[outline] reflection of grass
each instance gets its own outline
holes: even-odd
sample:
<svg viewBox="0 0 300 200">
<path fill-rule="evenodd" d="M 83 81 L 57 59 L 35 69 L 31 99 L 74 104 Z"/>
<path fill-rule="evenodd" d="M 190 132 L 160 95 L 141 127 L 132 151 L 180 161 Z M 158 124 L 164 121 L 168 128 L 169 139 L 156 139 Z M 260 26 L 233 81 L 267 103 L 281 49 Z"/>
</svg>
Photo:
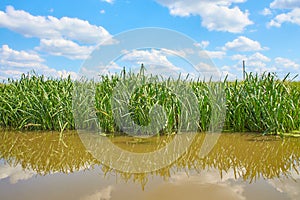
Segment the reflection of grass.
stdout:
<svg viewBox="0 0 300 200">
<path fill-rule="evenodd" d="M 84 169 L 97 163 L 95 159 L 87 152 L 81 142 L 80 138 L 74 133 L 66 133 L 61 139 L 59 133 L 50 134 L 52 133 L 28 132 L 24 133 L 12 132 L 0 132 L 0 157 L 5 159 L 9 163 L 13 165 L 20 164 L 25 169 L 31 169 L 41 174 L 47 174 L 53 172 L 61 172 L 68 173 Z"/>
<path fill-rule="evenodd" d="M 172 139 L 174 135 L 169 135 L 165 137 L 159 137 L 141 138 L 122 136 L 114 137 L 110 138 L 111 142 L 115 145 L 127 151 L 139 153 L 143 153 L 152 152 L 161 148 L 167 145 Z"/>
<path fill-rule="evenodd" d="M 205 163 L 205 166 L 212 167 L 219 169 L 221 174 L 231 169 L 234 170 L 236 176 L 241 177 L 245 180 L 252 181 L 260 177 L 270 179 L 284 175 L 288 176 L 291 169 L 298 170 L 300 165 L 300 143 L 299 139 L 293 138 L 288 138 L 282 139 L 275 137 L 264 136 L 256 137 L 246 134 L 242 136 L 238 134 L 222 134 L 218 142 L 208 156 L 204 158 L 202 162 Z"/>
<path fill-rule="evenodd" d="M 300 106 L 299 102 L 300 96 L 300 82 L 279 81 L 274 74 L 265 74 L 261 76 L 248 74 L 246 81 L 225 82 L 226 109 L 225 130 L 238 132 L 243 131 L 269 133 L 285 133 L 300 129 Z M 74 83 L 70 78 L 53 80 L 54 79 L 47 79 L 41 76 L 31 75 L 30 76 L 22 75 L 21 80 L 10 80 L 8 83 L 0 85 L 0 126 L 5 127 L 10 127 L 18 129 L 41 130 L 56 130 L 75 129 L 74 119 L 72 113 L 72 92 L 74 87 Z M 166 113 L 167 121 L 163 132 L 176 132 L 180 120 L 181 104 L 179 100 L 166 86 L 175 81 L 169 79 L 163 84 L 156 82 L 144 85 L 136 90 L 131 97 L 129 104 L 129 114 L 137 124 L 146 125 L 149 123 L 149 112 L 152 106 L 157 104 L 162 105 Z M 117 132 L 119 129 L 116 124 L 112 111 L 111 100 L 114 88 L 121 79 L 125 77 L 125 72 L 119 75 L 107 76 L 103 76 L 101 82 L 96 84 L 96 113 L 102 131 L 109 133 Z M 183 81 L 182 83 L 191 86 L 196 96 L 200 113 L 198 124 L 200 132 L 208 129 L 210 125 L 212 113 L 212 106 L 216 83 L 210 82 L 197 81 L 191 82 Z M 79 115 L 86 119 L 84 115 L 90 115 L 89 110 L 79 108 Z M 90 96 L 83 96 L 82 99 L 77 99 L 80 106 L 85 99 L 90 100 Z M 86 122 L 88 127 L 91 120 Z M 131 76 L 138 76 L 138 74 L 131 74 Z M 219 108 L 221 112 L 223 108 Z"/>
<path fill-rule="evenodd" d="M 199 157 L 199 151 L 204 140 L 205 134 L 198 134 L 187 152 L 171 165 L 151 173 L 125 173 L 112 169 L 108 166 L 102 166 L 101 169 L 105 174 L 115 174 L 123 180 L 137 182 L 145 186 L 150 176 L 159 176 L 167 180 L 171 175 L 173 170 L 195 170 L 200 172 L 209 168 L 214 168 L 219 170 L 221 178 L 225 172 L 234 171 L 236 178 L 241 177 L 243 180 L 252 182 L 260 178 L 265 178 L 270 179 L 284 175 L 288 177 L 291 170 L 298 171 L 300 164 L 300 140 L 297 138 L 281 138 L 273 136 L 256 136 L 252 134 L 222 134 L 217 143 L 209 154 L 204 157 Z M 64 135 L 62 139 L 66 145 L 60 142 L 59 133 L 52 133 L 30 132 L 26 133 L 6 132 L 0 132 L 0 158 L 3 158 L 12 165 L 20 164 L 25 169 L 32 169 L 40 174 L 47 174 L 53 172 L 61 172 L 68 173 L 95 166 L 100 165 L 100 162 L 93 158 L 85 149 L 78 135 L 75 133 L 70 132 Z M 169 140 L 163 136 L 159 138 L 154 138 L 145 143 L 145 140 L 140 143 L 136 139 L 134 142 L 135 148 L 130 143 L 126 148 L 126 142 L 134 140 L 131 138 L 120 137 L 112 140 L 112 142 L 124 149 L 131 151 L 138 152 L 144 147 L 147 151 L 158 149 L 164 141 Z M 173 150 L 169 149 L 165 153 L 169 153 Z M 113 154 L 115 152 L 108 152 Z"/>
</svg>

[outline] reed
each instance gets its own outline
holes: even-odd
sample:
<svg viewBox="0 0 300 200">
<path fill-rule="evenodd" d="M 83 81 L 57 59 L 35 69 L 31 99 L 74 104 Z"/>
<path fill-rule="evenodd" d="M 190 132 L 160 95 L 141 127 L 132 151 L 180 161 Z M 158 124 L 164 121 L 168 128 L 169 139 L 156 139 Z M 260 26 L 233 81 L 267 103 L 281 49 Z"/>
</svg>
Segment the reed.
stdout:
<svg viewBox="0 0 300 200">
<path fill-rule="evenodd" d="M 215 91 L 211 88 L 218 88 L 223 90 L 226 97 L 226 116 L 224 126 L 224 130 L 238 132 L 245 131 L 265 133 L 285 133 L 300 130 L 300 82 L 288 81 L 288 76 L 283 80 L 279 80 L 274 74 L 266 73 L 260 76 L 256 74 L 247 74 L 246 80 L 230 82 L 226 80 L 222 83 L 199 81 L 201 80 L 190 81 L 179 79 L 177 80 L 167 79 L 163 81 L 157 77 L 151 77 L 157 80 L 138 88 L 133 92 L 128 105 L 129 110 L 127 114 L 131 116 L 135 123 L 144 126 L 148 125 L 151 120 L 149 113 L 151 109 L 154 105 L 161 105 L 166 113 L 166 125 L 160 132 L 161 134 L 174 132 L 178 131 L 179 125 L 180 115 L 182 111 L 182 103 L 167 86 L 177 81 L 189 87 L 191 87 L 197 99 L 200 114 L 198 124 L 199 131 L 205 131 L 209 129 L 209 125 L 214 122 L 212 118 L 217 113 L 212 113 L 212 105 L 219 100 L 211 100 Z M 82 84 L 78 81 L 72 81 L 70 77 L 66 78 L 54 79 L 47 78 L 33 74 L 23 74 L 20 79 L 16 80 L 8 79 L 6 83 L 0 85 L 0 126 L 8 128 L 36 130 L 55 130 L 62 131 L 66 129 L 70 130 L 75 129 L 75 123 L 73 115 L 72 103 L 73 89 L 76 84 Z M 125 76 L 125 70 L 122 73 L 109 76 L 102 76 L 101 82 L 86 82 L 94 87 L 95 108 L 97 119 L 97 124 L 103 132 L 110 133 L 115 133 L 121 130 L 116 124 L 114 117 L 111 103 L 111 99 L 115 87 Z M 87 121 L 84 127 L 78 128 L 85 128 L 91 125 L 92 121 Z M 131 73 L 132 79 L 142 75 L 138 73 L 135 74 Z M 83 101 L 90 100 L 88 95 L 81 99 L 77 100 Z M 79 113 L 84 117 L 88 112 Z"/>
<path fill-rule="evenodd" d="M 27 129 L 31 130 L 35 129 L 46 130 L 60 130 L 64 127 L 67 129 L 74 129 L 74 120 L 71 111 L 72 99 L 71 95 L 73 84 L 70 78 L 62 79 L 48 79 L 43 76 L 38 76 L 34 74 L 23 74 L 19 80 L 8 79 L 7 83 L 2 87 L 0 87 L 0 126 L 5 127 L 9 127 L 17 129 Z"/>
<path fill-rule="evenodd" d="M 300 105 L 299 101 L 300 97 L 300 88 L 298 83 L 287 81 L 288 75 L 281 81 L 273 74 L 270 73 L 259 76 L 256 74 L 248 74 L 245 81 L 241 82 L 236 81 L 232 83 L 226 82 L 227 115 L 226 120 L 225 127 L 230 130 L 237 131 L 246 131 L 268 133 L 281 133 L 290 132 L 294 130 L 299 130 L 300 123 L 299 119 Z"/>
</svg>

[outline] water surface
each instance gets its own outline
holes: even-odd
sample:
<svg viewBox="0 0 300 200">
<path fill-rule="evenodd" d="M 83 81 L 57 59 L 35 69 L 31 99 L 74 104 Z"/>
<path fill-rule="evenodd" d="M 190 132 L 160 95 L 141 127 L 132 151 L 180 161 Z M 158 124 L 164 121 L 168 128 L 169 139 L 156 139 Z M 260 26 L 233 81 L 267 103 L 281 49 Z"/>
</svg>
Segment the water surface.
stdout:
<svg viewBox="0 0 300 200">
<path fill-rule="evenodd" d="M 179 159 L 167 166 L 157 171 L 148 173 L 129 173 L 115 170 L 103 164 L 87 151 L 76 132 L 68 132 L 61 137 L 57 132 L 22 132 L 0 131 L 0 200 L 26 199 L 30 200 L 51 199 L 106 200 L 147 199 L 239 199 L 300 199 L 300 138 L 284 138 L 247 133 L 222 134 L 213 149 L 203 157 L 199 157 L 199 152 L 206 134 L 198 134 L 190 147 Z M 112 143 L 128 152 L 143 153 L 151 152 L 161 148 L 174 137 L 157 137 L 146 139 L 139 139 L 130 137 L 120 136 L 109 139 Z"/>
</svg>

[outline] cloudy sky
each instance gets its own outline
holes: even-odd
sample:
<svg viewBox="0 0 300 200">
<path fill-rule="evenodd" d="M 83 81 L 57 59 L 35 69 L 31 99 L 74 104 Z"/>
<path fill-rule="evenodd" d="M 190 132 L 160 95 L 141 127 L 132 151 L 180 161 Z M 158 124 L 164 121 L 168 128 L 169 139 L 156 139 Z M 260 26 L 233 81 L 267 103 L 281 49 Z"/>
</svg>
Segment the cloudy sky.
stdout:
<svg viewBox="0 0 300 200">
<path fill-rule="evenodd" d="M 281 77 L 288 73 L 297 74 L 300 70 L 300 60 L 299 56 L 300 48 L 300 0 L 267 0 L 263 1 L 237 0 L 158 0 L 154 1 L 146 0 L 98 0 L 76 1 L 66 0 L 62 1 L 56 0 L 47 1 L 29 0 L 25 1 L 13 0 L 0 0 L 0 80 L 4 80 L 9 77 L 18 78 L 21 73 L 30 71 L 34 69 L 37 73 L 58 77 L 70 74 L 75 77 L 85 59 L 98 44 L 117 34 L 131 29 L 147 27 L 159 27 L 178 31 L 190 37 L 205 50 L 219 70 L 224 74 L 228 74 L 233 78 L 242 78 L 241 66 L 242 60 L 246 61 L 247 70 L 260 73 L 267 71 L 275 72 Z M 157 62 L 169 63 L 167 55 L 158 55 L 157 51 L 152 49 L 144 53 L 136 50 L 124 58 L 139 59 L 141 54 L 146 55 Z"/>
</svg>

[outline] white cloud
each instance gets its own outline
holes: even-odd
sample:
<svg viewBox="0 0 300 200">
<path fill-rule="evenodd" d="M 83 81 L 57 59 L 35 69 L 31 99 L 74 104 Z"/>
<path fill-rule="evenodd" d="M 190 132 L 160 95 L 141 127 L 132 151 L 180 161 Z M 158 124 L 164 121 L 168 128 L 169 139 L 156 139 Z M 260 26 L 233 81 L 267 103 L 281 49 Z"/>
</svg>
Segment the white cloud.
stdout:
<svg viewBox="0 0 300 200">
<path fill-rule="evenodd" d="M 141 64 L 143 63 L 147 65 L 148 66 L 156 66 L 159 68 L 168 68 L 169 70 L 176 71 L 181 69 L 173 65 L 174 64 L 170 62 L 167 57 L 168 53 L 170 56 L 170 52 L 166 51 L 167 52 L 154 49 L 149 50 L 151 51 L 145 50 L 134 50 L 124 55 L 122 58 L 123 61 L 129 61 L 140 65 Z"/>
<path fill-rule="evenodd" d="M 282 24 L 286 22 L 287 22 L 298 25 L 300 26 L 300 8 L 296 8 L 291 11 L 287 13 L 283 13 L 278 15 L 267 24 L 268 27 L 272 27 L 273 26 L 277 27 L 281 27 Z"/>
<path fill-rule="evenodd" d="M 265 16 L 272 15 L 272 13 L 270 9 L 268 8 L 264 8 L 264 10 L 260 13 Z"/>
<path fill-rule="evenodd" d="M 226 54 L 226 52 L 222 51 L 205 51 L 208 56 L 212 59 L 217 58 L 218 59 L 222 59 Z"/>
<path fill-rule="evenodd" d="M 8 28 L 13 31 L 21 34 L 27 37 L 35 37 L 43 39 L 52 39 L 63 38 L 77 41 L 83 43 L 92 44 L 96 44 L 102 42 L 111 37 L 111 36 L 107 30 L 100 26 L 92 25 L 87 21 L 76 18 L 63 17 L 59 19 L 55 17 L 51 16 L 35 16 L 25 11 L 21 10 L 16 10 L 11 6 L 6 6 L 6 12 L 0 11 L 0 27 Z"/>
<path fill-rule="evenodd" d="M 100 11 L 101 14 L 105 14 L 105 10 L 103 9 L 101 10 Z"/>
<path fill-rule="evenodd" d="M 122 51 L 124 55 L 118 60 L 116 61 L 119 66 L 126 66 L 126 69 L 130 69 L 131 71 L 136 72 L 140 69 L 140 65 L 143 63 L 146 68 L 146 74 L 159 75 L 165 78 L 170 77 L 174 78 L 178 78 L 179 74 L 184 75 L 182 76 L 189 74 L 191 78 L 193 76 L 198 77 L 199 72 L 195 72 L 195 65 L 194 67 L 186 60 L 185 56 L 188 54 L 193 54 L 192 56 L 198 54 L 191 49 L 183 49 L 179 51 L 172 50 L 166 49 L 140 49 L 131 51 L 124 50 Z M 205 68 L 200 64 L 201 70 Z"/>
<path fill-rule="evenodd" d="M 72 78 L 76 78 L 77 74 L 75 72 L 63 70 L 58 70 L 51 68 L 50 68 L 44 64 L 44 60 L 37 54 L 35 52 L 19 51 L 11 49 L 8 45 L 3 45 L 0 49 L 0 76 L 2 80 L 6 80 L 8 77 L 18 79 L 22 73 L 26 73 L 32 71 L 33 69 L 36 73 L 41 74 L 43 74 L 47 76 L 56 77 L 65 77 L 69 75 L 70 74 Z"/>
<path fill-rule="evenodd" d="M 277 0 L 273 1 L 270 5 L 271 8 L 282 9 L 291 9 L 295 8 L 300 7 L 300 1 L 298 0 Z"/>
<path fill-rule="evenodd" d="M 17 51 L 12 49 L 7 45 L 2 45 L 2 46 L 0 49 L 0 65 L 2 66 L 9 67 L 13 66 L 14 67 L 22 67 L 20 68 L 29 67 L 41 67 L 44 60 L 37 54 L 33 52 L 31 53 L 24 51 Z"/>
<path fill-rule="evenodd" d="M 112 75 L 116 73 L 119 74 L 123 68 L 116 63 L 114 62 L 112 62 L 107 65 L 99 65 L 91 68 L 87 67 L 82 67 L 78 75 L 78 78 L 85 77 L 85 78 L 97 80 L 97 81 L 101 79 L 101 76 L 99 75 Z"/>
<path fill-rule="evenodd" d="M 290 23 L 295 24 L 300 26 L 300 1 L 298 0 L 275 0 L 270 4 L 270 8 L 275 9 L 287 9 L 291 11 L 287 12 L 286 12 L 279 14 L 267 24 L 267 27 L 281 27 L 282 24 L 288 22 L 286 23 Z"/>
<path fill-rule="evenodd" d="M 94 48 L 93 46 L 81 46 L 74 42 L 70 40 L 66 40 L 61 38 L 59 39 L 41 39 L 40 42 L 40 46 L 36 48 L 36 50 L 43 51 L 56 56 L 64 56 L 70 59 L 86 59 L 90 53 L 91 53 Z"/>
<path fill-rule="evenodd" d="M 108 4 L 113 4 L 114 2 L 114 0 L 100 0 L 103 2 L 110 3 Z"/>
<path fill-rule="evenodd" d="M 249 13 L 247 10 L 243 12 L 239 7 L 235 6 L 231 7 L 233 3 L 241 3 L 246 1 L 244 0 L 226 0 L 228 1 L 220 0 L 216 0 L 212 1 L 208 0 L 197 1 L 191 0 L 183 1 L 185 0 L 177 0 L 173 1 L 167 0 L 158 0 L 156 1 L 169 9 L 171 15 L 185 17 L 192 15 L 196 15 L 200 16 L 202 20 L 201 25 L 211 31 L 222 31 L 227 32 L 238 33 L 243 32 L 246 26 L 253 24 L 253 23 L 249 18 Z"/>
<path fill-rule="evenodd" d="M 211 43 L 208 41 L 202 41 L 197 45 L 204 49 L 207 47 L 209 47 L 207 46 Z"/>
<path fill-rule="evenodd" d="M 232 56 L 232 60 L 237 60 L 241 62 L 244 60 L 246 64 L 246 66 L 253 67 L 261 67 L 261 68 L 266 66 L 266 62 L 270 62 L 271 60 L 271 59 L 260 53 L 257 52 L 249 56 L 237 54 Z"/>
<path fill-rule="evenodd" d="M 221 67 L 221 73 L 223 78 L 224 76 L 224 79 L 227 75 L 227 80 L 236 80 L 238 77 L 236 73 L 237 72 L 241 73 L 239 72 L 242 71 L 239 67 L 238 69 L 236 66 L 231 67 L 233 66 L 224 65 L 226 66 Z"/>
<path fill-rule="evenodd" d="M 234 74 L 236 74 L 236 72 L 239 72 L 240 75 L 242 75 L 241 70 L 242 72 L 242 62 L 244 59 L 246 67 L 246 72 L 254 72 L 260 74 L 264 72 L 277 72 L 278 70 L 279 69 L 275 66 L 270 65 L 271 59 L 264 55 L 258 52 L 255 53 L 251 55 L 245 55 L 237 54 L 232 56 L 231 59 L 234 60 L 238 61 L 239 62 L 231 67 L 224 68 L 223 71 L 228 71 Z"/>
<path fill-rule="evenodd" d="M 280 57 L 276 57 L 275 60 L 275 62 L 279 67 L 282 66 L 286 68 L 290 68 L 299 69 L 299 64 L 298 64 L 293 61 L 289 60 L 290 59 Z"/>
<path fill-rule="evenodd" d="M 239 36 L 239 37 L 230 42 L 227 42 L 223 48 L 223 50 L 229 50 L 245 52 L 246 51 L 257 51 L 266 50 L 269 48 L 265 47 L 261 47 L 261 44 L 257 41 L 252 40 L 244 36 Z"/>
</svg>

